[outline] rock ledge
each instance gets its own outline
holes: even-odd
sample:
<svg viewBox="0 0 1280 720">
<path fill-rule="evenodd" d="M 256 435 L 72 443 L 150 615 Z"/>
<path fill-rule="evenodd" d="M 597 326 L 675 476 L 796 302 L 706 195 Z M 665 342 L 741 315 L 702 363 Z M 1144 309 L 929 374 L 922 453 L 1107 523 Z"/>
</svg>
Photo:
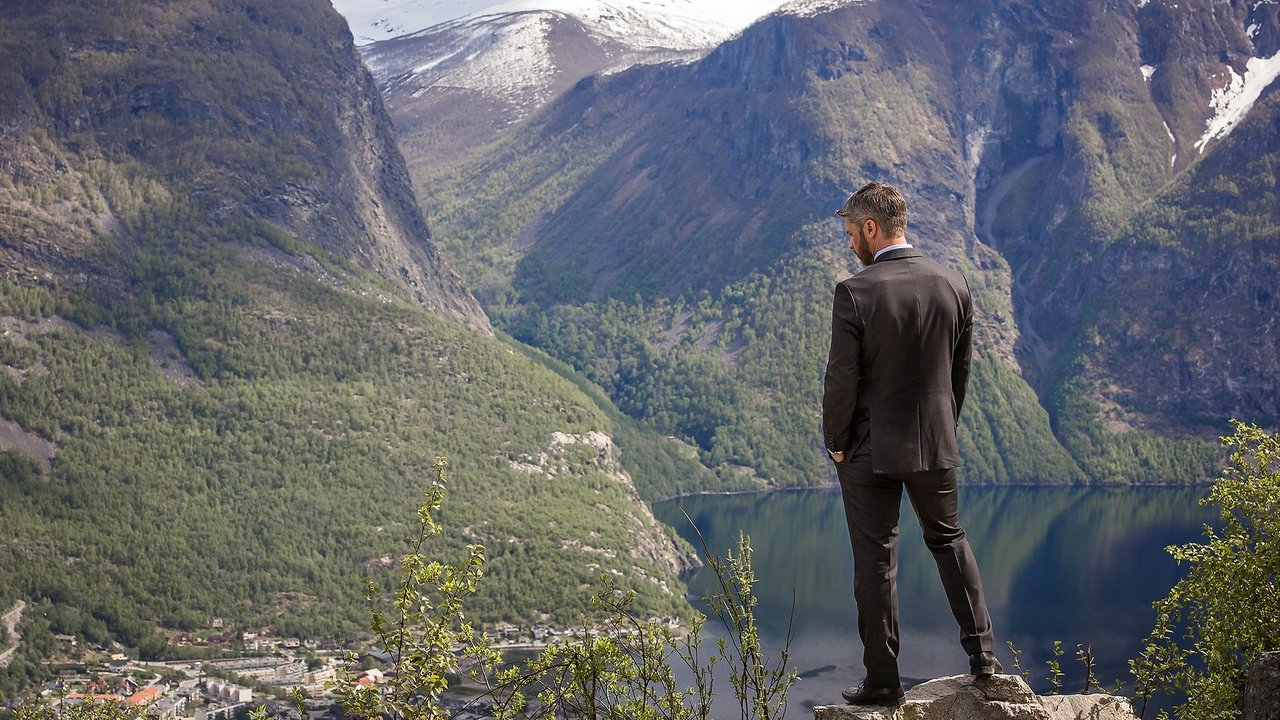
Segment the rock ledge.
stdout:
<svg viewBox="0 0 1280 720">
<path fill-rule="evenodd" d="M 1000 675 L 980 680 L 968 675 L 959 675 L 928 681 L 909 690 L 902 704 L 896 707 L 835 705 L 815 707 L 815 720 L 1137 720 L 1127 698 L 1102 694 L 1037 697 L 1021 677 L 1014 675 Z"/>
</svg>

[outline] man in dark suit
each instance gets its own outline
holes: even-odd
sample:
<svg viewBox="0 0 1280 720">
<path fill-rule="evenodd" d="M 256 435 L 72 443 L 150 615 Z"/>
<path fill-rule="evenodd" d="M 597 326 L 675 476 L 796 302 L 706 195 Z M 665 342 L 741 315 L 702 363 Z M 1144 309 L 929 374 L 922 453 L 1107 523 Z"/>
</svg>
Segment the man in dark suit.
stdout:
<svg viewBox="0 0 1280 720">
<path fill-rule="evenodd" d="M 935 558 L 950 607 L 961 629 L 961 645 L 969 655 L 972 675 L 986 677 L 1003 670 L 993 653 L 993 636 L 977 564 L 958 518 L 956 469 L 960 463 L 956 432 L 970 370 L 973 308 L 965 276 L 927 259 L 906 241 L 907 204 L 898 190 L 883 183 L 869 183 L 851 196 L 840 210 L 853 251 L 866 268 L 836 286 L 832 315 L 832 337 L 824 384 L 823 415 L 825 445 L 837 469 L 854 556 L 854 592 L 867 675 L 862 685 L 844 690 L 843 697 L 852 704 L 897 704 L 904 695 L 898 671 L 899 636 L 896 579 L 899 510 L 904 487 L 921 524 L 926 545 Z"/>
</svg>

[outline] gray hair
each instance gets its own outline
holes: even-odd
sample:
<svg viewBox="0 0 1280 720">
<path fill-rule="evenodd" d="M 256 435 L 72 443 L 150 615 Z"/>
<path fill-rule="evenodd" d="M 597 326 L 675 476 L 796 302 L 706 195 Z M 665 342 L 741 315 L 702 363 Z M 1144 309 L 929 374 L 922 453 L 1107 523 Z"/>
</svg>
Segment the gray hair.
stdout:
<svg viewBox="0 0 1280 720">
<path fill-rule="evenodd" d="M 888 184 L 871 181 L 850 196 L 836 214 L 859 223 L 866 219 L 875 220 L 889 238 L 897 238 L 905 233 L 908 215 L 905 199 L 899 190 Z"/>
</svg>

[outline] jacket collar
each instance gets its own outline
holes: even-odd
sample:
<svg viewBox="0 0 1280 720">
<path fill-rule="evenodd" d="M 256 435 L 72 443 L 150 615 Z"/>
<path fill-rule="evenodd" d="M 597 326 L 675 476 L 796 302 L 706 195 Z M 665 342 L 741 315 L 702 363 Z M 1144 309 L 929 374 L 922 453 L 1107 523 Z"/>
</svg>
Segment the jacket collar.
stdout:
<svg viewBox="0 0 1280 720">
<path fill-rule="evenodd" d="M 922 257 L 922 253 L 915 247 L 906 247 L 902 248 L 897 248 L 889 250 L 880 255 L 872 264 L 877 264 L 884 261 L 901 259 L 915 257 Z"/>
</svg>

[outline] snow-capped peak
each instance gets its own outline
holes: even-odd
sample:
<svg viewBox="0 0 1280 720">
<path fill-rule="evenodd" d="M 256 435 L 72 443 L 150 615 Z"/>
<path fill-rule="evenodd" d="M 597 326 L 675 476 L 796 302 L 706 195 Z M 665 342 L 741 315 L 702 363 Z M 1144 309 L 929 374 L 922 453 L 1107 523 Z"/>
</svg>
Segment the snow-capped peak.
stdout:
<svg viewBox="0 0 1280 720">
<path fill-rule="evenodd" d="M 638 64 L 692 61 L 781 6 L 785 0 L 332 0 L 335 8 L 346 17 L 367 64 L 397 103 L 464 93 L 486 97 L 503 108 L 503 122 L 511 122 L 527 116 L 582 77 L 592 74 L 610 74 Z"/>
<path fill-rule="evenodd" d="M 862 4 L 868 0 L 791 0 L 780 7 L 780 12 L 789 15 L 805 17 L 811 17 L 849 5 Z"/>
<path fill-rule="evenodd" d="M 421 31 L 455 20 L 493 15 L 545 11 L 564 13 L 606 31 L 613 37 L 628 37 L 635 26 L 626 19 L 646 18 L 646 25 L 665 25 L 671 32 L 658 43 L 665 47 L 688 49 L 716 44 L 780 7 L 783 0 L 499 0 L 332 0 L 336 10 L 346 17 L 359 46 Z"/>
<path fill-rule="evenodd" d="M 439 117 L 442 112 L 467 128 L 467 142 L 475 142 L 528 117 L 587 76 L 614 74 L 637 65 L 692 62 L 762 18 L 776 12 L 807 15 L 863 0 L 562 0 L 331 0 L 336 10 L 346 17 L 364 60 L 381 86 L 390 107 L 409 125 L 418 117 Z"/>
</svg>

